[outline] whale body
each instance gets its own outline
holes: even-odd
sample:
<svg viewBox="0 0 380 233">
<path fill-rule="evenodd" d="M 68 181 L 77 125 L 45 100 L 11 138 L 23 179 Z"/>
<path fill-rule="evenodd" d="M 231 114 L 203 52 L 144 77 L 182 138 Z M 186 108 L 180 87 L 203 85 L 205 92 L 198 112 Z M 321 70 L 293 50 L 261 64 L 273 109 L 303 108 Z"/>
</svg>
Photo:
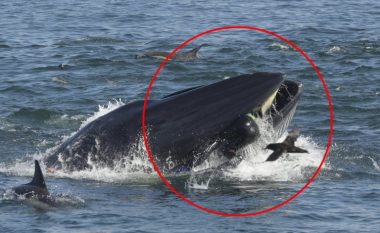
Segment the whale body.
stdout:
<svg viewBox="0 0 380 233">
<path fill-rule="evenodd" d="M 150 149 L 157 164 L 164 172 L 170 172 L 189 169 L 203 162 L 212 151 L 218 151 L 228 159 L 232 159 L 240 148 L 255 142 L 260 135 L 256 120 L 265 116 L 269 116 L 270 122 L 279 136 L 286 131 L 295 111 L 302 89 L 302 84 L 295 81 L 287 80 L 279 73 L 256 73 L 238 76 L 208 85 L 195 87 L 177 92 L 156 100 L 149 100 L 146 109 L 146 123 L 147 133 Z M 46 167 L 57 169 L 63 169 L 71 171 L 91 168 L 93 163 L 101 166 L 114 167 L 115 163 L 125 158 L 133 157 L 131 150 L 141 138 L 141 121 L 143 100 L 132 102 L 120 107 L 97 119 L 88 124 L 67 140 L 45 158 Z"/>
</svg>

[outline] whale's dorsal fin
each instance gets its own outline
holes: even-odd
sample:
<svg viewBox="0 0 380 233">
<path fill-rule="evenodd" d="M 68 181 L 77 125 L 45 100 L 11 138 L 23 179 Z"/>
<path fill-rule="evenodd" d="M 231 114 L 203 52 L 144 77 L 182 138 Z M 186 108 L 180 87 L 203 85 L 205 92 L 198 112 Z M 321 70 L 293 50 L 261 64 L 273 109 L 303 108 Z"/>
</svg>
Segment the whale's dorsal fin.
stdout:
<svg viewBox="0 0 380 233">
<path fill-rule="evenodd" d="M 33 178 L 31 182 L 27 184 L 31 185 L 36 186 L 47 189 L 45 181 L 39 164 L 37 160 L 35 160 L 35 169 Z"/>
</svg>

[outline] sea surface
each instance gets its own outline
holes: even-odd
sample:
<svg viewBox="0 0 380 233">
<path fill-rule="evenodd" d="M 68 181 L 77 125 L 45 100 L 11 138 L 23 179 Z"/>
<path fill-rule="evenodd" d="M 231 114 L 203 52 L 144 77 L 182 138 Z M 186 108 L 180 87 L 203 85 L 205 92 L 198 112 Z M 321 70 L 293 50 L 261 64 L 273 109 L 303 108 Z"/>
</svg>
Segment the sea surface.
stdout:
<svg viewBox="0 0 380 233">
<path fill-rule="evenodd" d="M 0 2 L 0 232 L 261 232 L 380 232 L 380 2 L 375 0 L 347 1 L 312 0 L 308 1 L 228 1 L 224 0 L 194 1 L 103 1 L 99 0 L 83 1 L 62 0 L 38 1 L 13 0 Z M 136 59 L 136 55 L 151 51 L 171 51 L 182 42 L 197 33 L 225 25 L 245 25 L 261 27 L 275 32 L 289 39 L 307 53 L 322 72 L 331 96 L 334 112 L 334 131 L 332 145 L 325 164 L 317 177 L 303 193 L 282 208 L 259 216 L 240 218 L 227 218 L 206 213 L 188 205 L 170 191 L 156 175 L 125 168 L 112 169 L 104 167 L 73 173 L 64 172 L 48 173 L 44 170 L 48 187 L 61 203 L 60 207 L 46 207 L 34 202 L 15 198 L 10 187 L 30 181 L 34 170 L 33 159 L 41 159 L 53 148 L 90 121 L 126 103 L 143 98 L 148 84 L 161 60 L 145 58 Z M 325 92 L 318 77 L 305 59 L 287 44 L 271 36 L 251 31 L 234 30 L 220 32 L 205 36 L 188 44 L 183 52 L 203 43 L 211 45 L 201 49 L 197 61 L 169 61 L 155 82 L 150 98 L 157 98 L 185 88 L 212 83 L 241 74 L 263 71 L 285 73 L 289 79 L 304 83 L 304 90 L 291 126 L 298 125 L 302 134 L 296 144 L 309 150 L 309 154 L 285 156 L 272 164 L 263 162 L 270 152 L 253 145 L 246 148 L 247 156 L 237 167 L 225 172 L 220 176 L 187 174 L 168 178 L 175 188 L 188 199 L 207 208 L 230 213 L 243 213 L 259 211 L 280 203 L 295 194 L 309 179 L 322 160 L 329 133 L 329 111 Z M 138 163 L 149 164 L 142 142 L 138 146 L 141 159 Z"/>
</svg>

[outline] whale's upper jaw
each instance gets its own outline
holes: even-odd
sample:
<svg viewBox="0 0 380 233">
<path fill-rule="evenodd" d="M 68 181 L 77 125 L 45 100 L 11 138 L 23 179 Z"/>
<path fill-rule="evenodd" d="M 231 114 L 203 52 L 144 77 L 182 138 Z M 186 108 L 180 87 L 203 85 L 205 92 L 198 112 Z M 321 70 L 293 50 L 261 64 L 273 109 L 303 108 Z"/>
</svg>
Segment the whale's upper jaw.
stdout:
<svg viewBox="0 0 380 233">
<path fill-rule="evenodd" d="M 257 73 L 250 75 L 243 75 L 225 80 L 215 83 L 197 88 L 191 90 L 167 97 L 146 110 L 147 125 L 156 125 L 151 131 L 159 137 L 165 135 L 169 135 L 180 132 L 188 132 L 212 135 L 219 132 L 223 127 L 228 125 L 237 118 L 242 115 L 252 112 L 252 110 L 260 107 L 280 86 L 284 80 L 283 74 L 278 73 Z M 161 122 L 164 118 L 166 122 Z M 160 125 L 156 123 L 160 121 Z"/>
</svg>

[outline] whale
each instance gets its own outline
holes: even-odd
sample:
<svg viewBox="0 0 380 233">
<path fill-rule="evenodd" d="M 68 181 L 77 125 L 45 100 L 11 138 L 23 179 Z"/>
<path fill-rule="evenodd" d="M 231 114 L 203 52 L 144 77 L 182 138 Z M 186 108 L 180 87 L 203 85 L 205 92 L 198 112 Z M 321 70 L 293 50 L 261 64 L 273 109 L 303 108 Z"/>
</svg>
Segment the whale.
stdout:
<svg viewBox="0 0 380 233">
<path fill-rule="evenodd" d="M 35 168 L 34 175 L 31 182 L 17 186 L 12 188 L 15 194 L 22 196 L 26 198 L 34 198 L 40 201 L 45 202 L 50 202 L 50 195 L 46 185 L 45 180 L 38 161 L 36 159 L 35 161 Z"/>
<path fill-rule="evenodd" d="M 266 149 L 272 150 L 273 151 L 269 156 L 266 161 L 275 161 L 279 158 L 285 153 L 308 153 L 308 151 L 304 149 L 295 146 L 295 143 L 300 135 L 300 131 L 296 126 L 289 134 L 283 142 L 279 143 L 274 143 L 267 145 Z"/>
<path fill-rule="evenodd" d="M 214 152 L 228 161 L 237 157 L 240 149 L 256 141 L 261 135 L 257 122 L 261 119 L 266 119 L 273 128 L 278 137 L 287 131 L 288 126 L 294 115 L 303 87 L 301 83 L 287 79 L 280 73 L 259 72 L 252 74 L 245 74 L 206 85 L 188 88 L 147 102 L 145 123 L 149 146 L 156 164 L 162 172 L 167 173 L 185 172 L 202 163 Z M 44 161 L 49 171 L 59 170 L 74 171 L 91 169 L 95 166 L 112 168 L 124 160 L 133 160 L 136 155 L 136 144 L 141 143 L 142 112 L 143 100 L 137 100 L 126 104 L 102 116 L 87 124 L 45 156 Z"/>
<path fill-rule="evenodd" d="M 183 53 L 177 53 L 172 56 L 171 59 L 176 60 L 180 60 L 191 61 L 196 59 L 197 57 L 198 59 L 198 53 L 201 48 L 206 46 L 210 46 L 207 44 L 202 44 L 190 50 Z M 140 55 L 136 55 L 136 58 L 147 58 L 165 59 L 169 54 L 169 52 L 166 52 L 155 51 L 151 52 L 148 52 Z"/>
</svg>

